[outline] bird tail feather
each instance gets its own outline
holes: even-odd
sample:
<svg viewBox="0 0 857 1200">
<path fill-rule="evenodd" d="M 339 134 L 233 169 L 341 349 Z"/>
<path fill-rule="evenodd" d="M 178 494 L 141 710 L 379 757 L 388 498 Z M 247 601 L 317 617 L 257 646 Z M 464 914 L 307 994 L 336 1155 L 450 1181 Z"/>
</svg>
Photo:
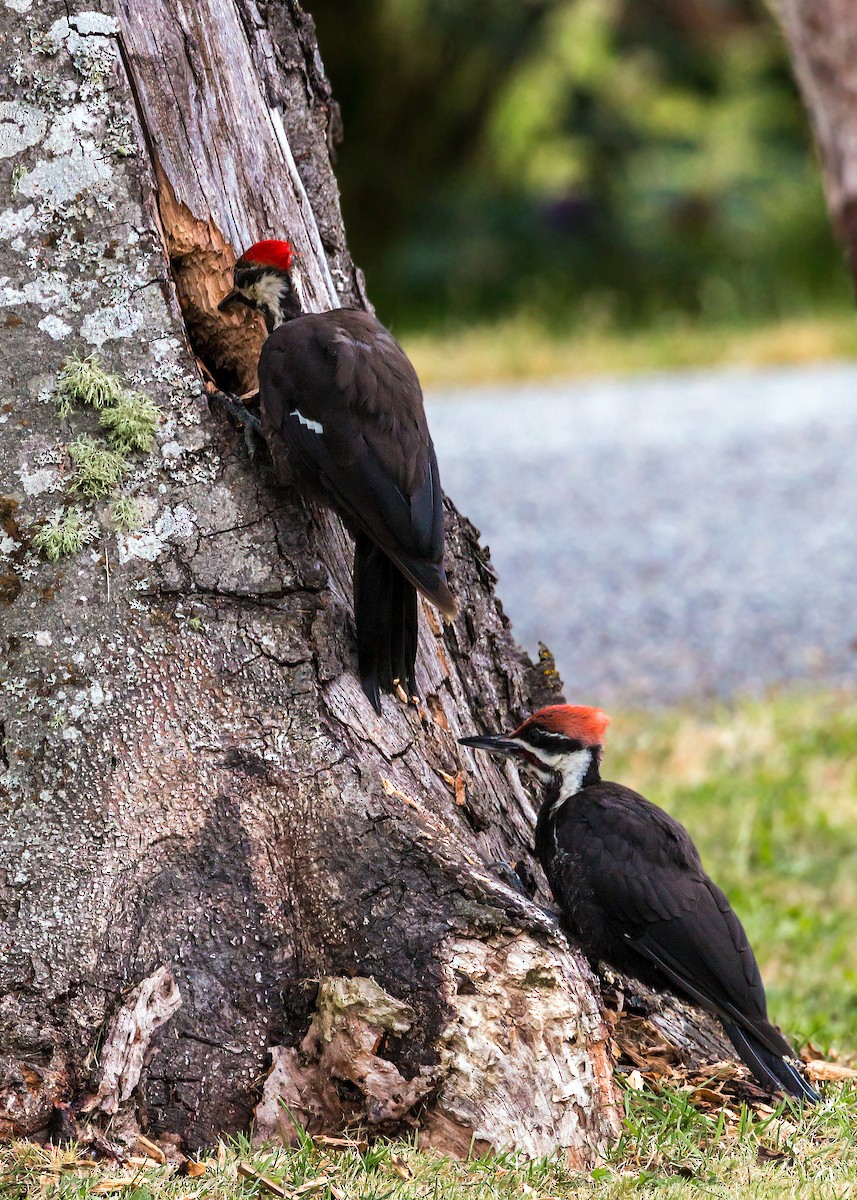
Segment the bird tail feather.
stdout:
<svg viewBox="0 0 857 1200">
<path fill-rule="evenodd" d="M 723 1021 L 724 1028 L 739 1056 L 761 1085 L 772 1092 L 783 1092 L 810 1103 L 820 1102 L 819 1094 L 787 1059 L 772 1052 L 745 1029 L 735 1023 Z"/>
<path fill-rule="evenodd" d="M 457 604 L 449 589 L 443 564 L 408 557 L 398 553 L 394 559 L 405 576 L 434 606 L 438 608 L 446 619 L 451 621 L 457 614 Z"/>
<path fill-rule="evenodd" d="M 415 670 L 418 630 L 417 593 L 412 584 L 384 552 L 365 535 L 358 533 L 355 548 L 354 571 L 354 593 L 359 673 L 363 689 L 376 711 L 381 712 L 380 691 L 391 689 L 397 679 L 410 695 L 416 694 Z"/>
</svg>

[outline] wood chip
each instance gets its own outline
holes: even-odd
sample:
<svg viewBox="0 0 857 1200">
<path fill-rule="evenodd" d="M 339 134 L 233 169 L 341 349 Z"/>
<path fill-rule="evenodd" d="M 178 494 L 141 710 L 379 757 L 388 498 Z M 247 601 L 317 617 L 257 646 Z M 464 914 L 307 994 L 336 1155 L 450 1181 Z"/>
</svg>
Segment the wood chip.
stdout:
<svg viewBox="0 0 857 1200">
<path fill-rule="evenodd" d="M 396 798 L 418 811 L 422 811 L 420 807 L 416 802 L 389 780 L 383 776 L 381 780 L 383 790 L 388 796 Z"/>
<path fill-rule="evenodd" d="M 143 1149 L 150 1158 L 155 1159 L 158 1163 L 162 1165 L 166 1163 L 166 1156 L 163 1150 L 155 1143 L 150 1140 L 142 1134 L 138 1134 L 136 1141 L 138 1146 Z"/>
<path fill-rule="evenodd" d="M 812 1060 L 804 1065 L 806 1075 L 811 1081 L 820 1082 L 841 1082 L 857 1078 L 857 1070 L 841 1064 L 820 1060 Z"/>
<path fill-rule="evenodd" d="M 322 1135 L 313 1138 L 314 1144 L 321 1147 L 339 1151 L 352 1150 L 362 1155 L 368 1148 L 368 1141 L 361 1139 L 338 1138 Z"/>
<path fill-rule="evenodd" d="M 463 771 L 459 771 L 455 776 L 454 787 L 454 801 L 456 805 L 463 806 L 466 802 L 466 778 Z"/>
<path fill-rule="evenodd" d="M 239 1175 L 258 1183 L 260 1187 L 284 1200 L 288 1200 L 292 1194 L 280 1184 L 259 1172 L 248 1163 L 239 1161 L 237 1168 Z"/>
<path fill-rule="evenodd" d="M 442 631 L 442 625 L 436 616 L 434 608 L 430 605 L 424 605 L 423 609 L 426 621 L 433 634 L 437 637 L 441 635 Z"/>
<path fill-rule="evenodd" d="M 186 1163 L 184 1168 L 187 1175 L 194 1178 L 203 1175 L 207 1169 L 207 1163 L 204 1161 L 197 1161 L 190 1159 Z"/>
</svg>

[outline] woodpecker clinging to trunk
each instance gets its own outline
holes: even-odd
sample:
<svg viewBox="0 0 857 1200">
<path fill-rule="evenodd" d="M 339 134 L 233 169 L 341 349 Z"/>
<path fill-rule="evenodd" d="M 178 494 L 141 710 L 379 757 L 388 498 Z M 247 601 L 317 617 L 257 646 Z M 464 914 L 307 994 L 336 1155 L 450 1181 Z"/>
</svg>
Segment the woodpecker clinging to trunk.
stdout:
<svg viewBox="0 0 857 1200">
<path fill-rule="evenodd" d="M 796 1058 L 786 1039 L 767 1019 L 766 996 L 756 961 L 741 924 L 724 895 L 703 870 L 697 850 L 684 828 L 664 811 L 626 787 L 601 780 L 599 771 L 608 717 L 598 708 L 559 705 L 541 709 L 510 734 L 463 738 L 461 744 L 510 757 L 535 771 L 545 790 L 536 826 L 535 847 L 566 925 L 593 964 L 599 960 L 658 989 L 672 990 L 717 1015 L 739 1056 L 763 1087 L 815 1103 L 820 1098 L 792 1062 Z"/>
<path fill-rule="evenodd" d="M 280 478 L 336 510 L 355 538 L 354 597 L 359 673 L 364 690 L 379 713 L 381 689 L 390 689 L 397 680 L 412 695 L 416 691 L 414 673 L 417 644 L 417 589 L 450 620 L 457 610 L 444 573 L 442 495 L 436 459 L 423 408 L 422 392 L 414 368 L 388 330 L 365 311 L 340 309 L 317 314 L 304 313 L 300 273 L 288 241 L 262 241 L 244 252 L 234 266 L 233 290 L 219 305 L 221 310 L 237 302 L 262 312 L 269 335 L 262 348 L 259 364 L 261 430 Z"/>
</svg>

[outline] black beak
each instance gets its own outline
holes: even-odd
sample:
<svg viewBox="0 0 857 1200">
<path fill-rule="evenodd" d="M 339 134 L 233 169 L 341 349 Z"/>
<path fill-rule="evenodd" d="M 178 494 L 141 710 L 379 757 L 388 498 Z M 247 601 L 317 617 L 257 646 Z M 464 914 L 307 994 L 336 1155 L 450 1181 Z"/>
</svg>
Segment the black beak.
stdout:
<svg viewBox="0 0 857 1200">
<path fill-rule="evenodd" d="M 514 740 L 502 735 L 485 735 L 459 739 L 459 744 L 472 748 L 484 750 L 488 752 L 505 756 L 514 755 L 520 751 L 520 747 Z"/>
<path fill-rule="evenodd" d="M 233 289 L 218 305 L 218 311 L 224 311 L 233 304 L 240 303 L 252 308 L 252 305 L 238 289 Z"/>
</svg>

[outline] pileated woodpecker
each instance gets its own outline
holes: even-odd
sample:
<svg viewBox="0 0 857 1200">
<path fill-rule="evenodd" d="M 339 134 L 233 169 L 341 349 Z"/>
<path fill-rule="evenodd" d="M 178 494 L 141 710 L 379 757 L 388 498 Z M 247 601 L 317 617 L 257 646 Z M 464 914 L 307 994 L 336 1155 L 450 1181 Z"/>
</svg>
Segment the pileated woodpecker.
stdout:
<svg viewBox="0 0 857 1200">
<path fill-rule="evenodd" d="M 219 305 L 220 310 L 239 302 L 262 313 L 269 335 L 262 348 L 259 365 L 261 431 L 282 482 L 295 482 L 304 493 L 335 509 L 355 538 L 354 597 L 359 673 L 364 691 L 380 714 L 380 689 L 391 689 L 397 680 L 412 696 L 416 690 L 414 673 L 417 645 L 417 589 L 450 620 L 456 613 L 456 604 L 448 588 L 442 559 L 444 537 L 441 487 L 435 453 L 425 417 L 421 389 L 414 368 L 389 331 L 365 311 L 338 309 L 316 314 L 304 313 L 300 271 L 288 241 L 261 241 L 244 252 L 234 266 L 233 289 Z"/>
<path fill-rule="evenodd" d="M 673 991 L 715 1013 L 738 1054 L 763 1087 L 815 1103 L 820 1097 L 796 1069 L 792 1047 L 768 1020 L 763 982 L 743 928 L 723 893 L 703 870 L 698 853 L 686 830 L 661 809 L 625 786 L 601 780 L 599 771 L 608 717 L 598 708 L 555 705 L 536 712 L 510 734 L 463 738 L 463 745 L 510 757 L 535 771 L 545 790 L 536 826 L 535 847 L 567 927 L 593 964 L 599 960 L 656 988 Z"/>
</svg>

